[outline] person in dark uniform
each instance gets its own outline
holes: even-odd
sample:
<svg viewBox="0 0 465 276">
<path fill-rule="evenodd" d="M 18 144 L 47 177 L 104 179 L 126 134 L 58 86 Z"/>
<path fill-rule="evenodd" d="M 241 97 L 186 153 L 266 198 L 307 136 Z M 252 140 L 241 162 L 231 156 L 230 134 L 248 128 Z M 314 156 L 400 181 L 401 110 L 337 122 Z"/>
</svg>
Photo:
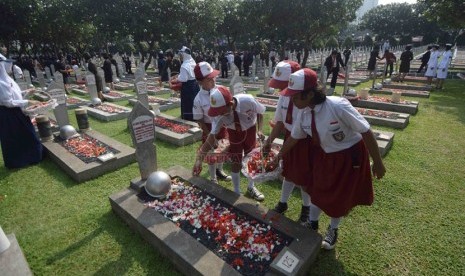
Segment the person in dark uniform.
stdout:
<svg viewBox="0 0 465 276">
<path fill-rule="evenodd" d="M 426 72 L 428 62 L 429 60 L 430 59 L 432 46 L 430 45 L 429 44 L 426 51 L 419 60 L 421 60 L 421 64 L 419 69 L 418 69 L 417 73 L 421 73 L 422 70 L 424 67 Z"/>
<path fill-rule="evenodd" d="M 369 58 L 367 70 L 369 71 L 369 74 L 370 78 L 376 76 L 376 63 L 377 59 L 380 59 L 379 54 L 379 45 L 376 45 L 370 53 L 370 58 Z"/>
<path fill-rule="evenodd" d="M 344 69 L 344 63 L 341 57 L 341 54 L 336 50 L 331 51 L 331 55 L 327 57 L 324 64 L 326 68 L 327 72 L 327 79 L 331 74 L 332 76 L 330 85 L 330 89 L 328 91 L 328 95 L 332 95 L 335 89 L 339 72 L 341 65 Z"/>
<path fill-rule="evenodd" d="M 221 78 L 228 78 L 228 60 L 225 54 L 223 52 L 220 57 L 221 71 Z"/>
<path fill-rule="evenodd" d="M 410 63 L 412 59 L 413 61 L 413 54 L 411 50 L 412 46 L 411 45 L 407 45 L 405 49 L 402 53 L 400 57 L 400 61 L 399 74 L 399 81 L 402 82 L 407 74 L 409 73 L 410 69 Z"/>
<path fill-rule="evenodd" d="M 236 52 L 235 56 L 234 57 L 234 63 L 237 68 L 238 68 L 239 72 L 239 76 L 242 76 L 242 59 L 239 52 Z"/>
<path fill-rule="evenodd" d="M 104 76 L 106 85 L 112 90 L 114 89 L 113 86 L 113 74 L 111 66 L 112 66 L 109 56 L 107 53 L 104 53 L 103 56 L 104 60 L 102 68 L 104 72 Z"/>
<path fill-rule="evenodd" d="M 11 67 L 12 61 L 0 54 L 0 140 L 2 151 L 3 159 L 5 167 L 9 169 L 20 168 L 40 162 L 43 157 L 43 150 L 42 145 L 37 136 L 30 118 L 23 113 L 22 109 L 30 105 L 38 104 L 38 101 L 24 99 L 20 87 L 7 73 L 6 67 L 9 66 Z"/>
<path fill-rule="evenodd" d="M 194 121 L 192 112 L 194 100 L 197 94 L 200 89 L 198 84 L 195 78 L 194 69 L 196 65 L 194 60 L 191 55 L 191 50 L 185 46 L 183 46 L 179 53 L 182 57 L 182 62 L 179 75 L 177 77 L 177 82 L 182 82 L 181 93 L 181 118 L 190 121 Z"/>
<path fill-rule="evenodd" d="M 346 46 L 346 48 L 343 52 L 344 60 L 344 66 L 347 67 L 347 64 L 350 58 L 351 54 L 351 50 L 349 46 Z"/>
</svg>

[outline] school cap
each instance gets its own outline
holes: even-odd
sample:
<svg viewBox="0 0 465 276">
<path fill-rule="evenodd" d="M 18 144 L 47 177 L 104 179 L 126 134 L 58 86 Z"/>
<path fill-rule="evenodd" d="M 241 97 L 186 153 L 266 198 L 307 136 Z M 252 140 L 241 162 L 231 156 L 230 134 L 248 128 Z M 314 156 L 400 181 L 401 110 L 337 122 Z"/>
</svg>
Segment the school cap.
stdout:
<svg viewBox="0 0 465 276">
<path fill-rule="evenodd" d="M 317 86 L 317 73 L 313 70 L 308 68 L 304 68 L 295 72 L 291 74 L 287 88 L 280 92 L 281 95 L 286 96 L 291 96 L 295 94 L 299 93 L 305 90 L 313 88 Z"/>
<path fill-rule="evenodd" d="M 220 71 L 218 70 L 214 70 L 211 65 L 207 62 L 199 62 L 194 68 L 194 72 L 196 80 L 201 81 L 206 78 L 213 78 L 219 75 Z"/>
<path fill-rule="evenodd" d="M 191 51 L 188 47 L 184 46 L 177 52 L 181 53 L 185 53 L 190 55 L 191 53 Z"/>
<path fill-rule="evenodd" d="M 208 116 L 213 117 L 226 113 L 228 109 L 228 105 L 232 100 L 232 95 L 228 89 L 226 87 L 222 86 L 217 86 L 216 88 L 211 91 L 210 92 L 210 107 L 208 111 Z"/>
<path fill-rule="evenodd" d="M 285 60 L 287 61 L 282 61 L 277 64 L 273 73 L 272 77 L 269 81 L 268 86 L 272 88 L 284 89 L 288 86 L 288 82 L 291 74 L 299 70 L 300 66 L 297 62 L 291 61 Z"/>
</svg>

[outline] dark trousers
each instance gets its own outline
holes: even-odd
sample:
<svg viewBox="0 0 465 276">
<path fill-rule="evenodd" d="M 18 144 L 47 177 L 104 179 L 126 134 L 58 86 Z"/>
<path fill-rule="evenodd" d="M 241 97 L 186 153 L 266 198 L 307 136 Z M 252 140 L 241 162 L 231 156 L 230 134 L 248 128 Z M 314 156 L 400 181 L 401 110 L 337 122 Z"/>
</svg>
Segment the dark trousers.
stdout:
<svg viewBox="0 0 465 276">
<path fill-rule="evenodd" d="M 391 76 L 393 71 L 393 63 L 388 63 L 386 67 L 385 74 L 386 77 L 387 75 L 388 69 L 389 67 L 389 76 Z"/>
<path fill-rule="evenodd" d="M 245 76 L 249 76 L 249 70 L 250 66 L 248 65 L 244 65 L 244 74 Z"/>
<path fill-rule="evenodd" d="M 227 78 L 228 76 L 228 66 L 226 65 L 221 65 L 221 74 L 222 78 Z"/>
<path fill-rule="evenodd" d="M 417 73 L 421 73 L 421 72 L 424 67 L 426 72 L 427 67 L 427 62 L 422 62 L 420 67 L 417 72 Z"/>
<path fill-rule="evenodd" d="M 181 118 L 185 120 L 194 121 L 193 116 L 193 103 L 196 96 L 200 89 L 196 80 L 190 80 L 182 83 L 181 92 Z"/>
<path fill-rule="evenodd" d="M 332 74 L 330 86 L 331 88 L 335 88 L 337 81 L 339 70 L 337 69 L 331 69 L 333 70 L 328 70 L 327 78 Z"/>
</svg>

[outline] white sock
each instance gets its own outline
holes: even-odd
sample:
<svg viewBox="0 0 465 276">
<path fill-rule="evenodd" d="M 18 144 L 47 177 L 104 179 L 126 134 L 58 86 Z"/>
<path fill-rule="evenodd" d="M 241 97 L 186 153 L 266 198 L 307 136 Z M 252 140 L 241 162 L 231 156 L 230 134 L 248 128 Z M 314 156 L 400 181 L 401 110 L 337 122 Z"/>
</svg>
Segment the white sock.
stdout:
<svg viewBox="0 0 465 276">
<path fill-rule="evenodd" d="M 231 174 L 233 186 L 234 188 L 234 192 L 238 194 L 240 194 L 240 173 L 238 172 L 236 173 L 232 172 Z"/>
<path fill-rule="evenodd" d="M 254 181 L 249 179 L 248 184 L 248 189 L 251 188 L 255 187 L 254 186 Z"/>
<path fill-rule="evenodd" d="M 315 205 L 311 203 L 310 206 L 310 221 L 318 221 L 320 216 L 322 212 L 322 210 L 318 207 Z"/>
<path fill-rule="evenodd" d="M 292 192 L 295 186 L 296 185 L 292 182 L 285 179 L 284 178 L 282 185 L 281 193 L 281 197 L 280 202 L 287 203 Z"/>
<path fill-rule="evenodd" d="M 301 191 L 302 205 L 305 206 L 310 206 L 311 204 L 311 200 L 310 196 L 307 192 L 306 193 L 302 187 L 301 186 Z"/>
<path fill-rule="evenodd" d="M 217 180 L 216 173 L 216 165 L 214 164 L 210 164 L 208 165 L 210 176 L 210 180 Z"/>
<path fill-rule="evenodd" d="M 331 217 L 330 224 L 331 229 L 337 229 L 342 219 L 342 217 L 336 218 Z"/>
</svg>

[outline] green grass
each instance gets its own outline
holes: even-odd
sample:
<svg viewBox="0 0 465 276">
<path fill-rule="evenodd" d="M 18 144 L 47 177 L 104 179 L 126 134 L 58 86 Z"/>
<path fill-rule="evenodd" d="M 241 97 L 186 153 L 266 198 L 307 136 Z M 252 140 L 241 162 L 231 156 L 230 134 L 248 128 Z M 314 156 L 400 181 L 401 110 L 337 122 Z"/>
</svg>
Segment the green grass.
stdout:
<svg viewBox="0 0 465 276">
<path fill-rule="evenodd" d="M 395 133 L 393 148 L 384 159 L 387 173 L 384 179 L 375 181 L 375 201 L 372 207 L 357 207 L 341 222 L 339 241 L 335 250 L 327 253 L 321 250 L 310 272 L 311 275 L 465 275 L 465 216 L 463 211 L 465 190 L 465 82 L 458 80 L 450 80 L 443 91 L 434 91 L 429 99 L 420 99 L 419 113 L 410 117 L 410 124 L 403 130 L 373 127 Z M 137 234 L 132 231 L 111 211 L 108 196 L 129 186 L 129 180 L 138 176 L 138 167 L 135 163 L 87 182 L 76 184 L 50 160 L 46 159 L 37 165 L 18 170 L 6 170 L 0 158 L 0 223 L 5 232 L 15 234 L 35 275 L 179 275 L 169 260 L 163 257 Z M 193 164 L 194 153 L 200 143 L 183 147 L 178 147 L 162 142 L 156 142 L 159 168 L 164 169 L 178 164 L 190 169 Z M 91 127 L 127 145 L 132 145 L 125 120 L 106 123 L 90 119 Z M 280 183 L 275 181 L 258 185 L 267 197 L 263 204 L 271 209 L 279 199 Z M 295 190 L 289 203 L 290 209 L 286 215 L 296 220 L 300 211 L 300 193 Z M 320 224 L 320 233 L 327 227 L 328 218 L 324 215 Z M 74 112 L 70 111 L 70 120 L 76 125 Z M 177 109 L 166 112 L 171 115 L 179 116 Z M 267 112 L 265 122 L 272 118 L 272 112 Z M 221 182 L 223 186 L 231 189 L 231 183 Z M 242 191 L 246 186 L 246 180 L 242 177 Z M 207 177 L 207 170 L 205 165 L 202 176 Z M 366 82 L 358 88 L 370 85 Z M 119 103 L 126 106 L 127 100 Z M 269 133 L 269 126 L 264 132 Z"/>
</svg>

